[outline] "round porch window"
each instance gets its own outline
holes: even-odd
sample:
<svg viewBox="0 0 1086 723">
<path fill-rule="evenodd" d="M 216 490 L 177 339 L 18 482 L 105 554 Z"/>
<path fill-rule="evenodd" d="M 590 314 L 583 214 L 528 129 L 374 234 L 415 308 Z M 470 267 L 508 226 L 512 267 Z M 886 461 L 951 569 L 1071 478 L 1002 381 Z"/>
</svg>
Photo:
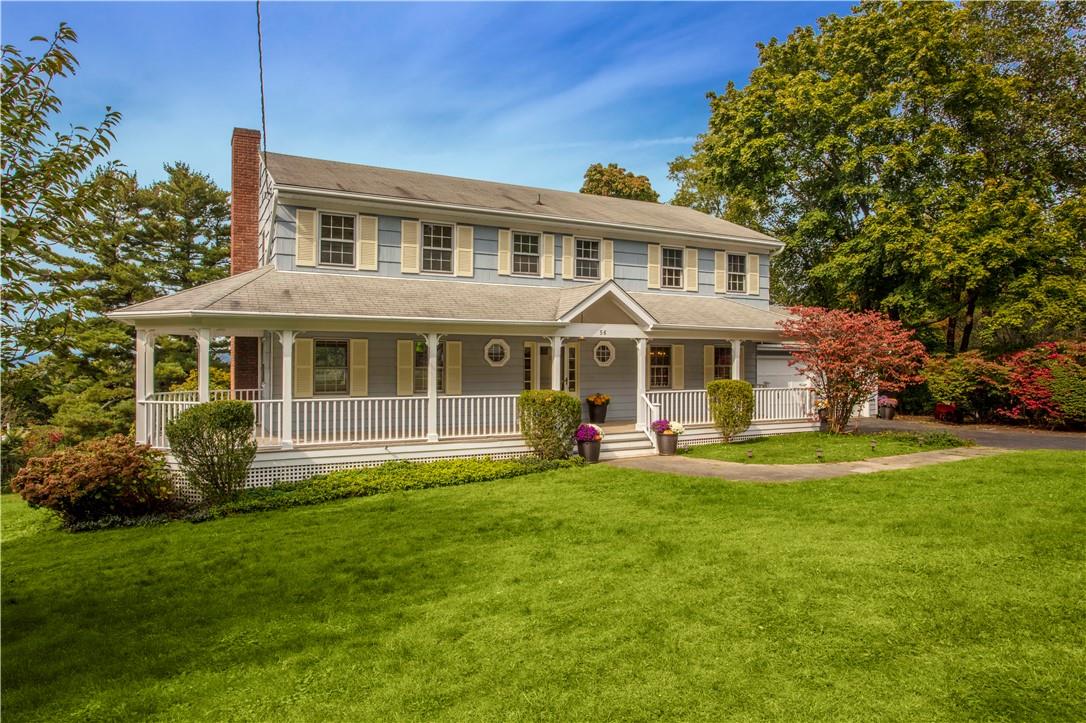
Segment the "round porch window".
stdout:
<svg viewBox="0 0 1086 723">
<path fill-rule="evenodd" d="M 500 367 L 505 365 L 509 358 L 510 352 L 510 348 L 507 342 L 502 339 L 493 339 L 486 343 L 484 355 L 486 360 L 491 367 Z"/>
<path fill-rule="evenodd" d="M 613 362 L 615 358 L 615 349 L 613 344 L 608 341 L 601 341 L 596 344 L 593 353 L 594 359 L 598 366 L 605 367 L 610 366 Z"/>
</svg>

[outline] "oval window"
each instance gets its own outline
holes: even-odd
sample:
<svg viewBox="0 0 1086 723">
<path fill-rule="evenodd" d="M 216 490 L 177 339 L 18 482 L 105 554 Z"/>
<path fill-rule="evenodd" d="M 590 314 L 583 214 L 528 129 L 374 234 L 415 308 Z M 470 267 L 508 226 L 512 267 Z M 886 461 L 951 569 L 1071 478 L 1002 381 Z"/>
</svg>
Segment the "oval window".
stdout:
<svg viewBox="0 0 1086 723">
<path fill-rule="evenodd" d="M 504 366 L 508 360 L 510 351 L 509 345 L 503 339 L 492 339 L 486 345 L 484 349 L 484 356 L 489 365 L 496 367 Z"/>
<path fill-rule="evenodd" d="M 595 362 L 602 367 L 606 367 L 611 365 L 615 358 L 615 349 L 613 344 L 608 341 L 600 341 L 594 348 L 593 354 Z"/>
</svg>

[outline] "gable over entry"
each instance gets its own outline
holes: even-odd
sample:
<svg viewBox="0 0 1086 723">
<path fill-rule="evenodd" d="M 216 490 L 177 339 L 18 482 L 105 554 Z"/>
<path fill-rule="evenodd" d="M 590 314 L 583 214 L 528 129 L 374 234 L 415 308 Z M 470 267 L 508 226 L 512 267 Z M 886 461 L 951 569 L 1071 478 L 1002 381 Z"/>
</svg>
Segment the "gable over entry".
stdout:
<svg viewBox="0 0 1086 723">
<path fill-rule="evenodd" d="M 657 322 L 647 311 L 615 282 L 609 280 L 586 297 L 562 312 L 558 320 L 566 325 L 562 330 L 565 335 L 581 337 L 602 337 L 636 339 L 644 339 L 648 330 L 652 329 Z"/>
</svg>

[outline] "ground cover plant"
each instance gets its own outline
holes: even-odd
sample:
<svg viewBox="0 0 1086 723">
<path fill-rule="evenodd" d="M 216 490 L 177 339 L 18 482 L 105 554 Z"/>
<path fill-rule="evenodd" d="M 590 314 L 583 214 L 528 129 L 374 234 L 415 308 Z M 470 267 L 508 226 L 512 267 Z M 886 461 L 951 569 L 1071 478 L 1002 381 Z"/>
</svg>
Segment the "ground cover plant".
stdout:
<svg viewBox="0 0 1086 723">
<path fill-rule="evenodd" d="M 14 496 L 3 496 L 3 715 L 6 720 L 516 720 L 554 718 L 573 720 L 1081 720 L 1086 692 L 1082 589 L 1086 526 L 1085 454 L 1047 451 L 1018 453 L 909 470 L 789 485 L 742 484 L 597 466 L 409 494 L 387 494 L 185 525 L 109 530 L 91 535 L 62 535 Z"/>
<path fill-rule="evenodd" d="M 974 443 L 946 432 L 884 432 L 869 434 L 834 434 L 815 432 L 762 437 L 729 444 L 709 444 L 692 447 L 684 452 L 691 457 L 760 464 L 794 464 L 819 462 L 818 450 L 822 451 L 822 462 L 847 462 L 871 458 L 965 446 L 970 446 Z"/>
</svg>

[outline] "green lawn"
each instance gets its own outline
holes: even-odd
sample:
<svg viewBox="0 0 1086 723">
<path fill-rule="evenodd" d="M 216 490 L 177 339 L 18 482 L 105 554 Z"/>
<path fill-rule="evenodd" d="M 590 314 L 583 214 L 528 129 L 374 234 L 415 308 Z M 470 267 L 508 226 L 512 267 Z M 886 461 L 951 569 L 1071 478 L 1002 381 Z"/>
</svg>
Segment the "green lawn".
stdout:
<svg viewBox="0 0 1086 723">
<path fill-rule="evenodd" d="M 924 434 L 905 432 L 888 432 L 869 434 L 834 434 L 809 432 L 765 437 L 728 444 L 709 444 L 692 447 L 684 453 L 694 457 L 746 463 L 779 464 L 818 463 L 817 449 L 822 449 L 824 462 L 846 462 L 878 457 L 934 450 L 971 444 L 950 434 L 941 432 Z M 871 441 L 876 444 L 872 450 Z"/>
<path fill-rule="evenodd" d="M 75 534 L 58 532 L 10 495 L 3 499 L 3 721 L 126 720 L 656 720 L 1082 720 L 1086 715 L 1086 602 L 1086 453 L 1026 452 L 904 471 L 788 485 L 749 485 L 596 466 L 460 487 L 391 494 L 213 521 Z"/>
</svg>

